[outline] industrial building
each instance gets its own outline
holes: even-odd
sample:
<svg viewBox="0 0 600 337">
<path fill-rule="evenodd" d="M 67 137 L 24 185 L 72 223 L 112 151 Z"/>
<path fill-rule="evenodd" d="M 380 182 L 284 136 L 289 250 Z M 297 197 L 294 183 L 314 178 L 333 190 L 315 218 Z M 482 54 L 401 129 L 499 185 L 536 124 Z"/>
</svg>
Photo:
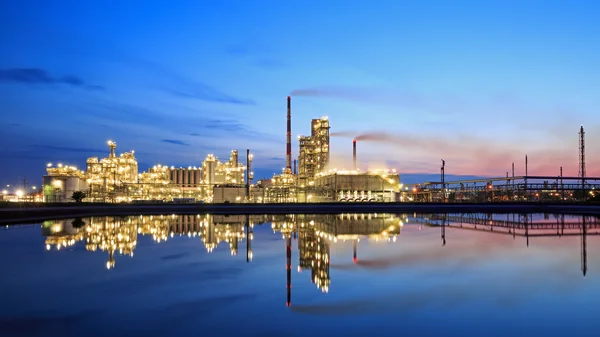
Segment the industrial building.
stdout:
<svg viewBox="0 0 600 337">
<path fill-rule="evenodd" d="M 47 173 L 43 178 L 43 188 L 44 202 L 73 202 L 71 198 L 74 192 L 79 191 L 86 193 L 85 201 L 90 202 L 172 201 L 195 201 L 212 202 L 215 191 L 218 196 L 217 202 L 247 202 L 247 190 L 245 178 L 251 183 L 252 177 L 251 171 L 246 178 L 247 166 L 251 167 L 252 157 L 248 150 L 246 165 L 240 163 L 238 151 L 233 149 L 228 162 L 221 162 L 214 154 L 209 154 L 200 167 L 176 168 L 156 164 L 145 172 L 138 173 L 138 164 L 133 151 L 116 156 L 116 142 L 108 141 L 109 153 L 107 158 L 90 157 L 86 162 L 86 170 L 82 171 L 73 166 L 57 165 L 48 164 Z"/>
<path fill-rule="evenodd" d="M 298 176 L 298 182 L 299 186 L 308 186 L 310 182 L 314 181 L 316 174 L 326 169 L 330 159 L 330 139 L 329 132 L 330 126 L 328 117 L 322 117 L 319 119 L 313 119 L 311 122 L 311 136 L 299 136 Z"/>
<path fill-rule="evenodd" d="M 361 172 L 356 168 L 356 141 L 353 142 L 353 158 L 354 166 L 352 170 L 328 168 L 330 160 L 330 122 L 327 116 L 310 120 L 311 135 L 299 137 L 298 173 L 295 160 L 292 170 L 291 121 L 291 97 L 287 96 L 286 165 L 280 174 L 275 175 L 271 178 L 252 185 L 253 175 L 251 170 L 252 156 L 247 149 L 245 166 L 240 160 L 238 150 L 232 150 L 228 161 L 222 162 L 213 154 L 208 154 L 200 166 L 177 167 L 164 165 L 156 165 L 139 174 L 137 159 L 132 151 L 116 155 L 116 142 L 108 141 L 109 153 L 107 158 L 92 157 L 87 160 L 85 172 L 71 166 L 49 166 L 44 179 L 44 202 L 70 202 L 74 191 L 86 192 L 86 202 L 140 202 L 144 201 L 167 202 L 204 202 L 227 203 L 245 202 L 268 203 L 329 202 L 335 201 L 354 202 L 397 201 L 400 190 L 399 176 L 393 170 Z"/>
<path fill-rule="evenodd" d="M 286 165 L 281 174 L 274 175 L 271 180 L 261 181 L 252 187 L 251 201 L 261 203 L 327 202 L 388 202 L 400 200 L 400 178 L 395 170 L 372 171 L 362 172 L 357 169 L 356 141 L 353 141 L 353 169 L 347 170 L 329 169 L 331 151 L 330 146 L 330 122 L 328 117 L 323 117 L 311 120 L 311 136 L 299 136 L 299 147 L 298 172 L 292 171 L 291 130 L 291 97 L 287 96 Z"/>
<path fill-rule="evenodd" d="M 47 170 L 47 175 L 42 178 L 43 190 L 43 200 L 46 202 L 69 202 L 74 192 L 79 191 L 87 191 L 89 187 L 88 182 L 85 176 L 85 172 L 79 170 L 73 166 L 66 166 L 59 164 L 54 168 L 52 164 L 48 164 Z"/>
</svg>

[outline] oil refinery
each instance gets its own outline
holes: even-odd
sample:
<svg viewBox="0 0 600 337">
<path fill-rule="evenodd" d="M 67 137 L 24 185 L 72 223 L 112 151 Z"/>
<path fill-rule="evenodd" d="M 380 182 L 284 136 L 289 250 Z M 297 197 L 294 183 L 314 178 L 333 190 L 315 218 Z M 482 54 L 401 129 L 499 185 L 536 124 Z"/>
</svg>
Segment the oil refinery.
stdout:
<svg viewBox="0 0 600 337">
<path fill-rule="evenodd" d="M 525 175 L 515 177 L 515 166 L 512 162 L 512 175 L 471 180 L 445 181 L 445 161 L 442 160 L 440 180 L 409 185 L 401 183 L 400 176 L 395 169 L 361 171 L 358 166 L 357 139 L 352 140 L 352 167 L 338 169 L 330 166 L 331 151 L 330 138 L 331 120 L 326 116 L 310 120 L 310 135 L 298 137 L 299 146 L 297 159 L 292 159 L 292 112 L 291 97 L 287 96 L 285 166 L 281 173 L 273 175 L 272 179 L 262 179 L 254 183 L 252 168 L 253 156 L 247 148 L 244 163 L 238 150 L 232 150 L 227 161 L 222 161 L 213 154 L 208 154 L 203 162 L 195 166 L 180 167 L 158 164 L 140 173 L 134 151 L 116 154 L 117 143 L 108 140 L 108 157 L 100 159 L 96 157 L 87 158 L 85 170 L 80 170 L 73 166 L 48 164 L 47 173 L 43 178 L 42 198 L 44 202 L 74 202 L 73 193 L 78 192 L 85 202 L 182 203 L 307 203 L 334 202 L 465 202 L 578 201 L 596 197 L 596 189 L 600 190 L 599 177 L 588 177 L 585 173 L 585 142 L 583 126 L 579 129 L 579 174 L 576 178 L 561 175 L 551 176 L 528 175 L 528 161 L 525 155 Z M 3 190 L 5 201 L 7 192 Z"/>
<path fill-rule="evenodd" d="M 238 150 L 232 150 L 228 161 L 222 161 L 210 153 L 200 165 L 185 168 L 158 164 L 140 173 L 134 150 L 116 155 L 117 142 L 108 141 L 108 158 L 91 157 L 87 159 L 85 171 L 72 166 L 48 163 L 47 173 L 43 178 L 43 202 L 73 202 L 73 192 L 85 193 L 84 202 L 118 202 L 242 203 L 336 202 L 388 202 L 400 200 L 401 185 L 399 175 L 393 170 L 361 172 L 356 166 L 356 141 L 353 142 L 353 168 L 343 169 L 330 168 L 330 120 L 325 116 L 311 120 L 311 135 L 299 137 L 299 155 L 292 168 L 291 121 L 291 97 L 287 96 L 286 165 L 281 173 L 253 184 L 252 162 L 254 156 L 246 149 L 246 163 L 241 162 Z"/>
</svg>

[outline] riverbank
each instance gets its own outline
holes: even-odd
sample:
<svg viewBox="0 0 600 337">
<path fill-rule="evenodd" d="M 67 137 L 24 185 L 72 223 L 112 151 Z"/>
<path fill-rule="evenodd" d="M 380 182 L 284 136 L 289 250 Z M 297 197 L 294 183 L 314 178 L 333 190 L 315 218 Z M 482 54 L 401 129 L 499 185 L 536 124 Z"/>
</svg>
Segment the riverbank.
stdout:
<svg viewBox="0 0 600 337">
<path fill-rule="evenodd" d="M 45 204 L 29 205 L 23 204 L 19 207 L 8 207 L 0 208 L 0 224 L 13 224 L 65 218 L 97 216 L 175 214 L 228 214 L 232 215 L 245 214 L 327 214 L 350 213 L 504 213 L 528 213 L 579 214 L 600 215 L 600 204 L 561 204 L 539 203 L 441 203 L 300 203 L 278 204 L 87 204 L 83 204 L 57 204 L 53 205 Z"/>
</svg>

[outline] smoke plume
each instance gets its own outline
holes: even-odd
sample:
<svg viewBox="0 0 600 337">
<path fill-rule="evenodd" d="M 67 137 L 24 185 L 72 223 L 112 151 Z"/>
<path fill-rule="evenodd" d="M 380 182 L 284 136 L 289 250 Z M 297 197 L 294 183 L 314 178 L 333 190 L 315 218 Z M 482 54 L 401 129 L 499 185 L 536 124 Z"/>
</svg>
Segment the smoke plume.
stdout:
<svg viewBox="0 0 600 337">
<path fill-rule="evenodd" d="M 322 87 L 318 88 L 309 88 L 295 89 L 289 94 L 292 96 L 319 97 L 331 98 L 371 103 L 382 103 L 400 105 L 407 107 L 418 107 L 426 105 L 424 99 L 416 94 L 398 91 L 393 91 L 382 89 L 369 88 L 351 87 Z"/>
<path fill-rule="evenodd" d="M 524 174 L 524 155 L 529 154 L 529 175 L 558 175 L 560 165 L 564 167 L 564 175 L 577 175 L 577 145 L 575 141 L 572 147 L 543 149 L 524 149 L 521 143 L 499 143 L 495 141 L 473 136 L 455 135 L 451 138 L 434 135 L 421 135 L 380 131 L 361 133 L 349 131 L 332 132 L 332 136 L 358 140 L 358 142 L 368 142 L 384 144 L 388 144 L 403 154 L 401 164 L 398 168 L 403 172 L 424 173 L 414 171 L 410 164 L 412 156 L 418 157 L 424 163 L 431 163 L 431 172 L 437 170 L 437 158 L 444 158 L 452 169 L 448 171 L 454 174 L 462 174 L 503 175 L 510 170 L 512 161 L 516 164 L 516 175 Z M 598 175 L 600 165 L 594 156 L 599 151 L 589 150 L 588 176 Z M 368 154 L 362 157 L 359 152 L 359 158 L 369 158 Z"/>
<path fill-rule="evenodd" d="M 356 136 L 356 132 L 348 131 L 342 131 L 340 132 L 332 132 L 330 133 L 330 137 L 354 137 L 355 134 Z"/>
<path fill-rule="evenodd" d="M 457 145 L 434 137 L 420 137 L 404 134 L 392 134 L 382 131 L 376 132 L 363 133 L 356 135 L 349 132 L 339 132 L 338 136 L 342 137 L 344 136 L 353 137 L 354 140 L 362 142 L 371 142 L 386 143 L 395 145 L 399 145 L 406 148 L 411 148 L 429 150 L 440 150 L 442 151 L 449 150 Z"/>
</svg>

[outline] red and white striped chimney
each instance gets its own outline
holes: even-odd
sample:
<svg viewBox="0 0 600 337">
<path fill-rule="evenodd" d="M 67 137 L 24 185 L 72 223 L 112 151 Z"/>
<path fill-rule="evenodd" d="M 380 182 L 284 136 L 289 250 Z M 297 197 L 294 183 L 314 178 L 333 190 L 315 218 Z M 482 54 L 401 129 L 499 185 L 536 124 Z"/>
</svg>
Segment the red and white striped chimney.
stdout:
<svg viewBox="0 0 600 337">
<path fill-rule="evenodd" d="M 287 96 L 287 139 L 286 160 L 286 172 L 290 173 L 292 172 L 291 161 L 291 154 L 292 156 L 291 148 L 292 150 L 291 143 L 291 96 Z"/>
</svg>

